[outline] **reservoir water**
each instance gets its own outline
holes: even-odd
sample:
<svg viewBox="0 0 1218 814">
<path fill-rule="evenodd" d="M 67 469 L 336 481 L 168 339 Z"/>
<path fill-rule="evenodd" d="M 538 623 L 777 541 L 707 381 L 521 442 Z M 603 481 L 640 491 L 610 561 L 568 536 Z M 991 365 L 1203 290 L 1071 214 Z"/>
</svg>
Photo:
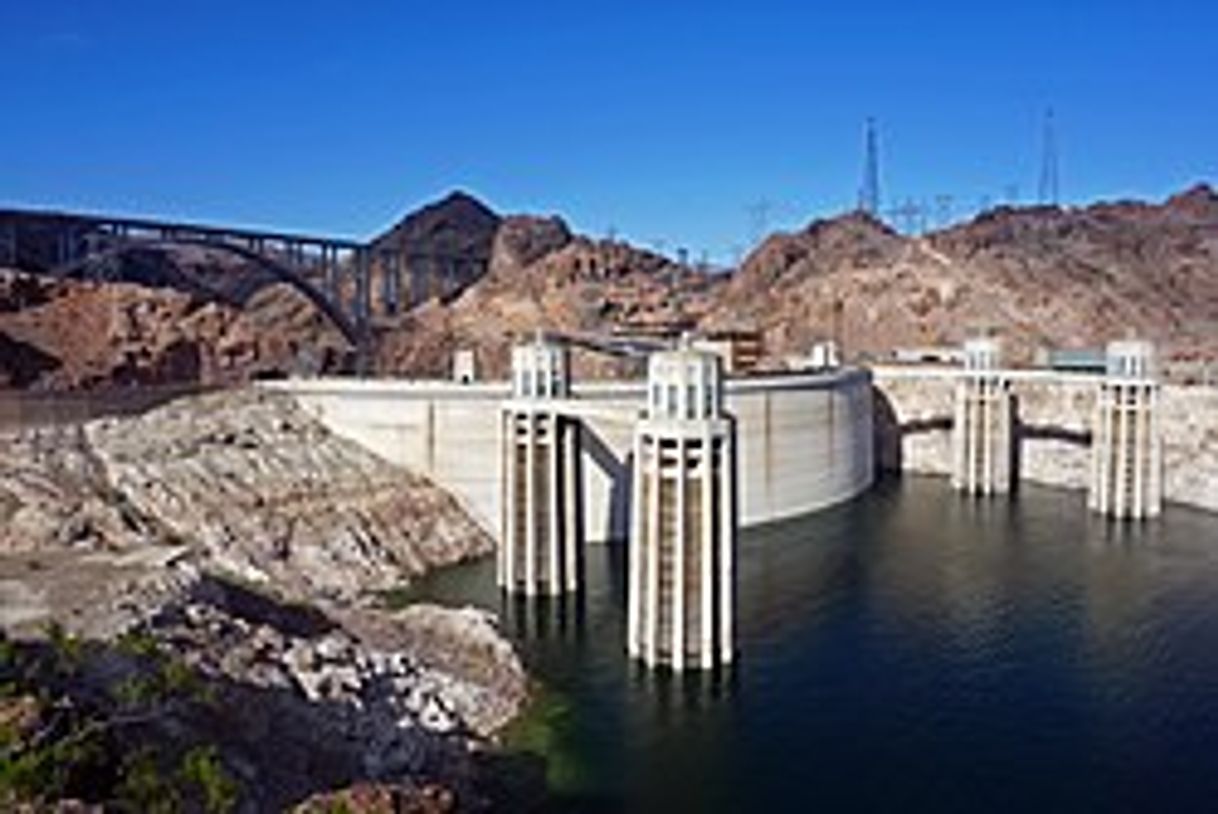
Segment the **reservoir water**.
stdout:
<svg viewBox="0 0 1218 814">
<path fill-rule="evenodd" d="M 1025 486 L 1013 500 L 974 501 L 960 498 L 940 479 L 909 478 L 883 485 L 847 506 L 742 534 L 739 555 L 739 663 L 727 675 L 673 677 L 645 672 L 625 659 L 625 562 L 620 546 L 592 546 L 586 559 L 587 589 L 581 600 L 562 603 L 501 602 L 490 559 L 446 570 L 421 583 L 416 595 L 450 603 L 468 602 L 501 611 L 530 671 L 544 686 L 542 749 L 555 810 L 615 811 L 1218 811 L 1218 516 L 1171 506 L 1157 523 L 1123 526 L 1087 514 L 1082 494 Z"/>
</svg>

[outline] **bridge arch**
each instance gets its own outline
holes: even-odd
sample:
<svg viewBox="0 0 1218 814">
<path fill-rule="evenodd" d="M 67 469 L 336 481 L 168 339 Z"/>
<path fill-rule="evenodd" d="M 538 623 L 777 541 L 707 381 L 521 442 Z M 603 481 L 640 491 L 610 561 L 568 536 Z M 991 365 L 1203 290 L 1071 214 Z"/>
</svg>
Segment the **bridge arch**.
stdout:
<svg viewBox="0 0 1218 814">
<path fill-rule="evenodd" d="M 89 264 L 108 258 L 119 258 L 132 251 L 147 249 L 159 251 L 181 247 L 196 247 L 226 252 L 250 262 L 271 275 L 275 281 L 289 285 L 301 294 L 335 326 L 352 347 L 359 347 L 362 339 L 361 326 L 353 320 L 327 295 L 291 267 L 260 251 L 229 242 L 184 236 L 132 239 L 114 238 L 114 244 L 97 251 L 91 251 L 73 262 L 56 268 L 55 272 L 67 275 L 85 269 Z M 252 287 L 237 298 L 243 301 L 257 289 Z"/>
</svg>

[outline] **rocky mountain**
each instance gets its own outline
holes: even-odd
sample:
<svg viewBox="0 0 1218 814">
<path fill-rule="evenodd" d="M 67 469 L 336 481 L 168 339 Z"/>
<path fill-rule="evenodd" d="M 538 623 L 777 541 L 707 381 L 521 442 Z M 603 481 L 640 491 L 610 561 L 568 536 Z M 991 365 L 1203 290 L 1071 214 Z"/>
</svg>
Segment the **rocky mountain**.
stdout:
<svg viewBox="0 0 1218 814">
<path fill-rule="evenodd" d="M 615 333 L 665 333 L 696 325 L 706 312 L 719 281 L 713 277 L 676 264 L 661 255 L 638 249 L 620 241 L 596 240 L 573 234 L 561 218 L 506 217 L 496 235 L 488 273 L 450 303 L 431 302 L 409 315 L 380 339 L 376 367 L 386 373 L 449 376 L 453 351 L 460 348 L 475 350 L 483 377 L 501 377 L 506 374 L 511 344 L 540 330 L 565 332 L 574 335 L 611 335 Z M 577 376 L 615 376 L 637 369 L 634 363 L 600 353 L 576 350 L 574 363 Z"/>
<path fill-rule="evenodd" d="M 893 348 L 953 344 L 978 331 L 995 331 L 1004 338 L 1012 359 L 1027 361 L 1048 347 L 1094 347 L 1130 332 L 1156 341 L 1165 357 L 1181 361 L 1218 354 L 1218 195 L 1203 185 L 1158 204 L 1134 203 L 1099 204 L 1082 208 L 998 208 L 967 223 L 919 237 L 905 237 L 860 213 L 816 222 L 796 233 L 773 235 L 747 258 L 741 270 L 723 290 L 704 326 L 752 327 L 764 333 L 769 361 L 775 365 L 786 354 L 803 352 L 812 340 L 839 336 L 849 353 L 886 356 Z"/>
<path fill-rule="evenodd" d="M 786 355 L 803 353 L 817 339 L 838 337 L 851 356 L 887 357 L 895 348 L 959 343 L 967 335 L 992 330 L 1003 336 L 1013 361 L 1030 361 L 1045 347 L 1091 347 L 1131 332 L 1153 339 L 1172 362 L 1183 364 L 1218 353 L 1218 195 L 1201 185 L 1160 203 L 1103 203 L 1081 208 L 1001 207 L 950 228 L 911 238 L 859 213 L 814 222 L 798 232 L 771 235 L 730 276 L 703 273 L 623 242 L 580 237 L 557 217 L 500 216 L 465 193 L 458 192 L 407 216 L 373 241 L 376 246 L 473 258 L 455 292 L 374 324 L 373 373 L 448 377 L 455 349 L 474 349 L 483 377 L 503 376 L 511 343 L 540 329 L 579 335 L 672 334 L 683 329 L 747 329 L 764 334 L 767 366 L 781 366 Z M 351 350 L 305 299 L 287 288 L 248 276 L 248 285 L 214 295 L 221 272 L 208 276 L 203 258 L 196 258 L 188 276 L 193 287 L 173 284 L 166 290 L 109 283 L 58 283 L 10 274 L 0 280 L 0 385 L 28 388 L 90 389 L 116 383 L 241 381 L 256 376 L 352 370 Z M 576 351 L 577 376 L 622 376 L 639 366 L 599 353 Z"/>
<path fill-rule="evenodd" d="M 501 222 L 501 217 L 481 201 L 462 191 L 454 191 L 438 201 L 426 205 L 406 215 L 395 225 L 373 239 L 371 243 L 374 249 L 399 249 L 408 254 L 451 256 L 485 260 L 489 258 L 496 233 Z"/>
</svg>

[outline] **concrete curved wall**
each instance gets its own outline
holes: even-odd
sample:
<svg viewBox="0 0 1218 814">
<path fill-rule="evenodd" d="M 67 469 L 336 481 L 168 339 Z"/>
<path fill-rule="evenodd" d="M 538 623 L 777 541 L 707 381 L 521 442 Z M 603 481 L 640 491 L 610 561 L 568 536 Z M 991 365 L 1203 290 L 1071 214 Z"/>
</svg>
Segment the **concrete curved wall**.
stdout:
<svg viewBox="0 0 1218 814">
<path fill-rule="evenodd" d="M 798 515 L 850 499 L 870 486 L 873 479 L 872 377 L 863 370 L 824 372 L 729 380 L 726 385 L 726 409 L 737 421 L 741 525 L 755 525 Z M 390 461 L 423 473 L 454 494 L 477 520 L 496 536 L 500 526 L 498 443 L 500 402 L 509 395 L 506 383 L 457 383 L 329 378 L 268 382 L 262 386 L 289 393 L 334 432 L 358 442 Z M 628 527 L 633 424 L 645 398 L 643 382 L 576 384 L 573 397 L 562 405 L 583 418 L 582 452 L 587 540 L 623 539 Z"/>
</svg>

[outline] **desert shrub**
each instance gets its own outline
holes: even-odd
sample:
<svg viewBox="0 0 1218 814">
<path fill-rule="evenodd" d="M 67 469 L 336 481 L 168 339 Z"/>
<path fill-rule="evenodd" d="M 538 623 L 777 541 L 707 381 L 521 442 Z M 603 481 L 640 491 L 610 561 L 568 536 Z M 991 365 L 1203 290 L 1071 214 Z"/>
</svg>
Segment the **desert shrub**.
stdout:
<svg viewBox="0 0 1218 814">
<path fill-rule="evenodd" d="M 213 746 L 200 746 L 187 751 L 183 756 L 178 772 L 179 781 L 196 792 L 196 797 L 202 805 L 207 814 L 226 814 L 235 808 L 239 794 L 238 786 L 229 774 L 224 769 Z"/>
</svg>

